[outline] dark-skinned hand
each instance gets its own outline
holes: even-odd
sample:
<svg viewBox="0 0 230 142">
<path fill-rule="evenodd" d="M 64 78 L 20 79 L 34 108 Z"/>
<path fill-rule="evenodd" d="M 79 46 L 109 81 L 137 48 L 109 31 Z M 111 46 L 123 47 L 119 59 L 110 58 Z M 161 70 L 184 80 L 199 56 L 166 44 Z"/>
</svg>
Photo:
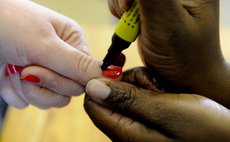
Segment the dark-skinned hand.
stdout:
<svg viewBox="0 0 230 142">
<path fill-rule="evenodd" d="M 224 59 L 220 48 L 219 33 L 219 0 L 141 0 L 137 0 L 140 8 L 141 27 L 141 32 L 138 40 L 139 50 L 143 60 L 147 67 L 151 69 L 155 74 L 158 80 L 169 90 L 179 92 L 183 91 L 186 92 L 200 94 L 208 97 L 228 107 L 230 106 L 230 71 L 229 64 Z M 133 0 L 109 0 L 109 6 L 112 13 L 119 18 L 120 18 L 124 11 L 128 9 Z"/>
<path fill-rule="evenodd" d="M 109 137 L 112 141 L 125 142 L 186 142 L 211 142 L 230 141 L 230 135 L 229 137 L 230 128 L 228 125 L 230 122 L 230 111 L 221 105 L 207 98 L 193 94 L 175 94 L 165 93 L 156 89 L 156 82 L 152 82 L 152 76 L 148 74 L 148 70 L 144 68 L 135 68 L 124 73 L 122 80 L 130 83 L 128 83 L 106 79 L 95 79 L 90 81 L 87 86 L 86 89 L 87 94 L 84 103 L 85 109 L 91 119 L 97 127 Z"/>
</svg>

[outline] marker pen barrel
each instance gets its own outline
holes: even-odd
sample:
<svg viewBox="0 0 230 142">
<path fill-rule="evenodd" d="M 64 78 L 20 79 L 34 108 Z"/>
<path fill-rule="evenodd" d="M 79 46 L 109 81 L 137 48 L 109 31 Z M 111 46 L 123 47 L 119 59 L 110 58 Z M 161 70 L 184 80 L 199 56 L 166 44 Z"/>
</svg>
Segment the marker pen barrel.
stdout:
<svg viewBox="0 0 230 142">
<path fill-rule="evenodd" d="M 107 69 L 108 66 L 112 64 L 115 59 L 119 56 L 124 49 L 128 48 L 131 44 L 131 43 L 135 41 L 139 33 L 140 27 L 140 17 L 138 5 L 136 0 L 135 0 L 129 10 L 124 13 L 120 20 L 115 29 L 115 31 L 112 37 L 112 42 L 104 59 L 103 58 L 103 63 L 101 67 L 102 71 L 103 70 Z"/>
</svg>

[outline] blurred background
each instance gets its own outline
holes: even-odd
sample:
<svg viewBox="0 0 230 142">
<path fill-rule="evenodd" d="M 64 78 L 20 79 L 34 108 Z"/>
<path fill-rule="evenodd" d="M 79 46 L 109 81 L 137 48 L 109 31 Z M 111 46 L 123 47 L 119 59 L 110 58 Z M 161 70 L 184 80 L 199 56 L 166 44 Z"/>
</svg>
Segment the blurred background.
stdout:
<svg viewBox="0 0 230 142">
<path fill-rule="evenodd" d="M 31 106 L 23 110 L 19 110 L 12 108 L 8 108 L 5 118 L 1 134 L 0 142 L 14 142 L 18 141 L 29 142 L 101 142 L 109 142 L 110 140 L 94 126 L 84 111 L 83 102 L 84 95 L 74 98 L 68 106 L 64 108 L 58 109 L 40 110 Z M 107 4 L 107 0 L 34 0 L 34 2 L 38 3 L 61 13 L 76 20 L 84 29 L 90 51 L 95 58 L 102 60 L 107 50 L 110 43 L 112 33 L 115 26 L 116 20 L 110 13 Z M 230 60 L 230 20 L 228 16 L 230 7 L 230 0 L 221 0 L 221 11 L 220 15 L 221 31 L 220 30 L 222 49 L 224 54 L 227 59 Z M 125 51 L 127 58 L 127 62 L 124 69 L 136 66 L 142 65 L 142 64 L 137 52 L 136 44 L 133 44 L 130 48 Z"/>
<path fill-rule="evenodd" d="M 230 61 L 230 19 L 229 15 L 230 9 L 230 1 L 228 0 L 220 0 L 220 31 L 222 50 L 227 60 Z"/>
</svg>

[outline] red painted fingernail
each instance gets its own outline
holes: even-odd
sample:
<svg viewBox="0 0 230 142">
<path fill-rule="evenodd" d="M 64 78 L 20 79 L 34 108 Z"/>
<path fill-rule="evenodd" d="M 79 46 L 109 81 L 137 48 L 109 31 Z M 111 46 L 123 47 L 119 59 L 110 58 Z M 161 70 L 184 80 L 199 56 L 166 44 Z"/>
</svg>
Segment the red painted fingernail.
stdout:
<svg viewBox="0 0 230 142">
<path fill-rule="evenodd" d="M 20 75 L 21 75 L 21 73 L 24 68 L 23 66 L 15 66 L 16 72 L 17 70 Z"/>
<path fill-rule="evenodd" d="M 7 69 L 6 68 L 5 75 L 7 77 L 9 77 L 9 73 Z"/>
<path fill-rule="evenodd" d="M 29 74 L 26 75 L 22 77 L 21 76 L 21 80 L 27 81 L 35 83 L 39 83 L 40 82 L 40 78 L 39 78 L 36 76 Z"/>
<path fill-rule="evenodd" d="M 118 66 L 114 66 L 113 65 L 109 66 L 106 70 L 103 71 L 104 78 L 105 77 L 109 78 L 114 79 L 118 78 L 121 74 L 122 72 L 122 68 Z"/>
<path fill-rule="evenodd" d="M 7 66 L 11 74 L 15 74 L 17 72 L 14 66 L 10 64 L 7 64 Z"/>
</svg>

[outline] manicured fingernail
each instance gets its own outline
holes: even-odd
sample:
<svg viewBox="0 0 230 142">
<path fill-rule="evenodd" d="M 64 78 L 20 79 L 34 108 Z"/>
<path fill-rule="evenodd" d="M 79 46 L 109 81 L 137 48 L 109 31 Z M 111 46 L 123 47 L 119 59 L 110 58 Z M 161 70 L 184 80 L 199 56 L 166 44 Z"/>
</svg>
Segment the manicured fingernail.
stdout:
<svg viewBox="0 0 230 142">
<path fill-rule="evenodd" d="M 9 73 L 7 69 L 6 68 L 5 75 L 7 77 L 9 77 Z"/>
<path fill-rule="evenodd" d="M 16 71 L 21 75 L 21 73 L 24 68 L 23 66 L 15 66 Z"/>
<path fill-rule="evenodd" d="M 36 76 L 29 74 L 26 75 L 22 77 L 21 76 L 21 80 L 22 80 L 34 83 L 39 83 L 40 82 L 40 78 L 39 78 Z"/>
<path fill-rule="evenodd" d="M 7 64 L 7 66 L 11 74 L 15 74 L 17 72 L 14 66 L 10 64 Z"/>
<path fill-rule="evenodd" d="M 109 66 L 106 70 L 103 71 L 104 78 L 105 77 L 109 78 L 114 79 L 118 78 L 121 74 L 122 72 L 122 68 L 118 66 L 114 66 L 113 65 Z"/>
<path fill-rule="evenodd" d="M 94 79 L 92 80 L 88 83 L 86 87 L 86 91 L 88 95 L 94 98 L 101 99 L 106 99 L 109 95 L 111 91 L 110 87 L 109 87 L 103 83 L 103 82 L 96 79 Z"/>
</svg>

